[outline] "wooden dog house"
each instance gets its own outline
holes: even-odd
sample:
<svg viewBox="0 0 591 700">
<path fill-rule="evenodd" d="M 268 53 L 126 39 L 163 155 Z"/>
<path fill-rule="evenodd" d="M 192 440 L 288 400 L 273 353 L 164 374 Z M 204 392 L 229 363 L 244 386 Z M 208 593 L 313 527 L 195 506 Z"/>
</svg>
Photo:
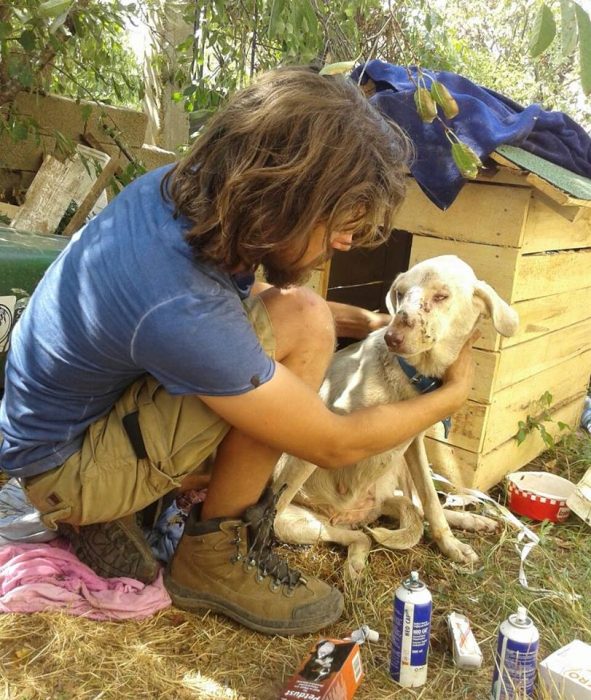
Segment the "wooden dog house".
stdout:
<svg viewBox="0 0 591 700">
<path fill-rule="evenodd" d="M 327 282 L 327 298 L 373 308 L 382 307 L 385 294 L 395 274 L 422 260 L 442 254 L 456 254 L 472 266 L 478 277 L 492 285 L 520 314 L 520 328 L 513 338 L 501 338 L 488 321 L 480 325 L 484 334 L 476 344 L 476 379 L 468 404 L 454 416 L 448 439 L 444 439 L 442 425 L 430 430 L 427 449 L 435 470 L 452 477 L 456 483 L 486 489 L 500 481 L 505 474 L 523 467 L 546 448 L 539 429 L 534 428 L 520 445 L 516 439 L 520 421 L 541 416 L 540 398 L 549 391 L 551 420 L 543 420 L 543 426 L 553 437 L 560 436 L 560 424 L 578 426 L 591 370 L 591 182 L 515 148 L 503 147 L 493 155 L 493 162 L 476 180 L 466 184 L 451 207 L 444 212 L 431 203 L 412 178 L 409 182 L 408 194 L 396 217 L 397 232 L 389 243 L 373 251 L 358 251 L 354 260 L 335 256 Z"/>
</svg>

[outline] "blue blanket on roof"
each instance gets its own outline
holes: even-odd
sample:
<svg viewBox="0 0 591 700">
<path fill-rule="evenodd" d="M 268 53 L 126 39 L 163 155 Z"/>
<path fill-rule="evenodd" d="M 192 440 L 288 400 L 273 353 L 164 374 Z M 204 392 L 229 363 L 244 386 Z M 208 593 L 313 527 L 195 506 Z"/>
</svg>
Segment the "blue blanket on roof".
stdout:
<svg viewBox="0 0 591 700">
<path fill-rule="evenodd" d="M 564 113 L 544 110 L 536 104 L 524 108 L 503 95 L 482 87 L 454 73 L 423 70 L 428 76 L 432 76 L 445 85 L 455 98 L 460 110 L 456 117 L 448 121 L 440 114 L 461 140 L 471 146 L 482 160 L 502 144 L 514 145 L 585 177 L 591 177 L 591 138 L 585 130 Z M 443 210 L 450 206 L 465 182 L 452 159 L 449 142 L 441 125 L 436 120 L 431 124 L 423 122 L 418 115 L 414 101 L 415 84 L 411 81 L 406 68 L 374 60 L 355 69 L 350 77 L 357 81 L 363 70 L 362 84 L 370 77 L 376 84 L 377 91 L 370 101 L 400 125 L 414 142 L 416 156 L 411 168 L 412 174 L 430 199 Z"/>
</svg>

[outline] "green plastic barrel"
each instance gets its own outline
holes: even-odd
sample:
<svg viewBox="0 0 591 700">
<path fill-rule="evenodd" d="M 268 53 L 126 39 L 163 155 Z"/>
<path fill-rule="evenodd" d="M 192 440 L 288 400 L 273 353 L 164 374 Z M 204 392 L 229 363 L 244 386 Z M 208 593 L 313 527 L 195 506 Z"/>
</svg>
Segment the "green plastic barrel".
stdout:
<svg viewBox="0 0 591 700">
<path fill-rule="evenodd" d="M 4 385 L 4 369 L 11 333 L 30 296 L 48 267 L 71 239 L 59 236 L 45 236 L 19 231 L 0 225 L 0 396 Z"/>
</svg>

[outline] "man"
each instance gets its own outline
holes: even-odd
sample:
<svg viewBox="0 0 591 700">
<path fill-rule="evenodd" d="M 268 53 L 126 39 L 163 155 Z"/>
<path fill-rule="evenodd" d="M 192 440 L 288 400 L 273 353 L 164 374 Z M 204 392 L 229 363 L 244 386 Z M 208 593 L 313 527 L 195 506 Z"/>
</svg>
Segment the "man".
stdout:
<svg viewBox="0 0 591 700">
<path fill-rule="evenodd" d="M 132 183 L 76 236 L 42 279 L 14 332 L 6 373 L 6 392 L 0 415 L 2 468 L 19 478 L 47 525 L 70 535 L 79 556 L 102 575 L 128 575 L 150 582 L 158 572 L 134 515 L 199 472 L 199 464 L 216 453 L 205 502 L 192 510 L 164 582 L 175 604 L 188 610 L 210 608 L 265 633 L 290 634 L 310 632 L 336 620 L 342 612 L 342 595 L 334 588 L 289 568 L 269 547 L 276 498 L 265 488 L 281 451 L 289 452 L 327 469 L 337 468 L 389 449 L 455 411 L 467 398 L 473 369 L 466 347 L 439 390 L 401 403 L 365 409 L 346 416 L 331 413 L 316 394 L 334 350 L 335 328 L 328 304 L 309 290 L 294 286 L 333 251 L 378 243 L 390 232 L 392 211 L 403 195 L 408 145 L 402 133 L 371 107 L 355 84 L 341 76 L 320 76 L 314 69 L 300 67 L 275 70 L 236 95 L 211 120 L 189 154 L 175 166 L 151 172 Z M 271 287 L 252 286 L 254 269 L 261 266 Z"/>
</svg>

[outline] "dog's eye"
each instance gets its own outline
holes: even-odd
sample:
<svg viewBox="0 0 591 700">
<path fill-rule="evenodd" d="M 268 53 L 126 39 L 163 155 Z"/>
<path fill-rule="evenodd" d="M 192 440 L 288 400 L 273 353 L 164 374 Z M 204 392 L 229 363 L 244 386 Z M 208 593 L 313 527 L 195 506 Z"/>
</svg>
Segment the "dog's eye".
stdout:
<svg viewBox="0 0 591 700">
<path fill-rule="evenodd" d="M 448 295 L 444 294 L 436 294 L 435 296 L 434 294 L 433 300 L 436 302 L 441 302 L 447 299 L 448 297 Z"/>
</svg>

